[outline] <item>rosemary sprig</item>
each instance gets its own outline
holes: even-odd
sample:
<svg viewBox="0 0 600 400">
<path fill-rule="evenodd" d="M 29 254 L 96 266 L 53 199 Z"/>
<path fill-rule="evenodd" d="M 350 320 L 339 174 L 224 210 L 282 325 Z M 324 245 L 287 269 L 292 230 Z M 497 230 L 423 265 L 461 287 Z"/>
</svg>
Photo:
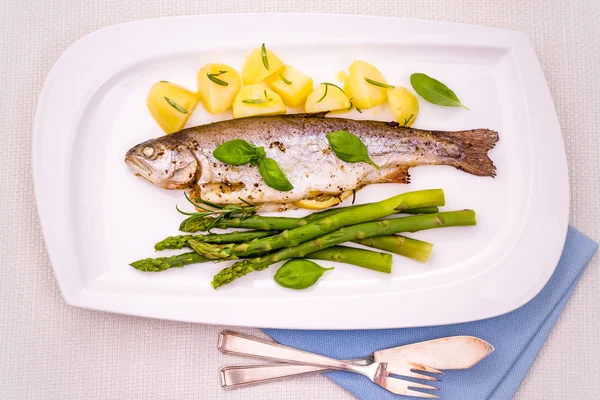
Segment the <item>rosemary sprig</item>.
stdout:
<svg viewBox="0 0 600 400">
<path fill-rule="evenodd" d="M 405 118 L 403 126 L 405 126 L 406 127 L 409 122 L 410 122 L 414 115 L 415 114 L 411 114 L 408 118 L 409 119 Z"/>
<path fill-rule="evenodd" d="M 167 103 L 169 104 L 178 111 L 182 113 L 187 114 L 188 112 L 187 110 L 177 104 L 169 98 L 165 96 L 164 98 Z"/>
<path fill-rule="evenodd" d="M 268 100 L 264 99 L 246 99 L 242 100 L 242 103 L 253 104 L 262 104 L 268 102 Z"/>
<path fill-rule="evenodd" d="M 182 223 L 184 230 L 186 226 L 195 220 L 210 216 L 214 217 L 207 229 L 208 233 L 222 218 L 239 218 L 243 219 L 255 214 L 257 213 L 258 207 L 241 198 L 238 199 L 245 205 L 237 205 L 231 204 L 225 205 L 221 205 L 202 199 L 196 199 L 196 201 L 191 200 L 186 192 L 184 193 L 185 197 L 193 206 L 202 211 L 190 212 L 183 211 L 176 206 L 177 211 L 182 214 L 188 216 Z"/>
<path fill-rule="evenodd" d="M 328 85 L 325 85 L 325 90 L 323 96 L 316 102 L 318 103 L 322 101 L 326 96 L 328 91 Z"/>
<path fill-rule="evenodd" d="M 286 78 L 283 74 L 284 73 L 280 73 L 279 75 L 282 80 L 285 84 L 290 85 L 292 84 L 292 81 L 290 81 L 287 79 Z"/>
<path fill-rule="evenodd" d="M 252 104 L 261 104 L 272 101 L 273 99 L 268 97 L 266 90 L 264 90 L 264 93 L 265 99 L 248 99 L 242 100 L 243 103 Z"/>
<path fill-rule="evenodd" d="M 390 85 L 376 81 L 370 79 L 365 77 L 365 81 L 371 84 L 379 87 L 391 89 L 396 87 L 392 85 Z"/>
<path fill-rule="evenodd" d="M 266 69 L 269 70 L 269 66 L 268 61 L 266 48 L 264 42 L 261 47 L 261 52 L 263 64 Z"/>
<path fill-rule="evenodd" d="M 207 75 L 208 79 L 217 84 L 223 86 L 228 86 L 228 82 L 222 80 L 216 77 L 218 76 L 227 72 L 228 71 L 219 70 L 219 73 L 213 74 L 215 73 L 207 73 Z"/>
<path fill-rule="evenodd" d="M 322 101 L 326 96 L 328 92 L 328 86 L 333 86 L 337 88 L 343 92 L 344 93 L 345 93 L 343 89 L 336 85 L 332 83 L 326 82 L 324 82 L 320 84 L 323 85 L 325 85 L 325 91 L 323 95 L 317 102 L 318 103 Z"/>
</svg>

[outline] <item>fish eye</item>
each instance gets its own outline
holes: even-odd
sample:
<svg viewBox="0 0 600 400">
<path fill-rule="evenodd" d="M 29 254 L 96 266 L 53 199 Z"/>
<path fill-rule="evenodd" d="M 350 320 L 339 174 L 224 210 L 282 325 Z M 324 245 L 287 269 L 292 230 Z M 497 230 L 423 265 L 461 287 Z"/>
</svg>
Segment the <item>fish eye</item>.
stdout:
<svg viewBox="0 0 600 400">
<path fill-rule="evenodd" d="M 142 151 L 143 156 L 149 159 L 151 159 L 155 152 L 155 150 L 154 148 L 150 146 L 147 146 L 143 148 Z"/>
</svg>

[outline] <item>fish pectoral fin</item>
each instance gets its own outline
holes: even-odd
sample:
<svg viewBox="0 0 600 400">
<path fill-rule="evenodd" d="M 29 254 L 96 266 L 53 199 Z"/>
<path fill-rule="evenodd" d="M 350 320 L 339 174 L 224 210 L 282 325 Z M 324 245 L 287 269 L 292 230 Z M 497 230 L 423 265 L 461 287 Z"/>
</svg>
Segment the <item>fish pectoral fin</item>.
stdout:
<svg viewBox="0 0 600 400">
<path fill-rule="evenodd" d="M 406 184 L 410 183 L 410 176 L 408 172 L 409 167 L 403 166 L 399 166 L 401 167 L 396 167 L 389 170 L 377 183 L 395 183 Z"/>
</svg>

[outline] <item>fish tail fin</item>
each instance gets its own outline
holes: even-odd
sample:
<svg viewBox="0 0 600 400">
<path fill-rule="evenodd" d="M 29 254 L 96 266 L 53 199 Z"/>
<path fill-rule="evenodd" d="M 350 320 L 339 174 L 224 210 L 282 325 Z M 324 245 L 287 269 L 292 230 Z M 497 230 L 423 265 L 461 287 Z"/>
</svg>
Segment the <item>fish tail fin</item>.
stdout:
<svg viewBox="0 0 600 400">
<path fill-rule="evenodd" d="M 448 133 L 455 139 L 459 141 L 463 144 L 465 151 L 463 157 L 456 163 L 455 167 L 471 174 L 478 176 L 489 176 L 494 177 L 496 174 L 496 168 L 492 161 L 487 154 L 495 145 L 499 139 L 498 132 L 487 129 L 475 129 L 471 130 Z"/>
</svg>

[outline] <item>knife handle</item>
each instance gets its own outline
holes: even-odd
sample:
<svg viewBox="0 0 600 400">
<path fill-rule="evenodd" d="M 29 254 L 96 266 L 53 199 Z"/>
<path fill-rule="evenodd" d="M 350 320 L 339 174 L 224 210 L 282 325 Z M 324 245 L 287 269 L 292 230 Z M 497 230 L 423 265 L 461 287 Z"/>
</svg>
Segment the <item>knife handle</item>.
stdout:
<svg viewBox="0 0 600 400">
<path fill-rule="evenodd" d="M 230 331 L 221 331 L 219 338 L 218 349 L 225 354 L 230 354 L 255 357 L 271 361 L 295 364 L 304 364 L 324 368 L 342 370 L 347 370 L 362 373 L 361 367 L 320 355 L 300 350 L 277 343 Z"/>
<path fill-rule="evenodd" d="M 265 364 L 261 365 L 231 366 L 221 368 L 221 384 L 224 389 L 233 389 L 282 380 L 293 377 L 315 374 L 329 371 L 331 370 L 325 368 L 307 365 L 281 364 Z"/>
</svg>

